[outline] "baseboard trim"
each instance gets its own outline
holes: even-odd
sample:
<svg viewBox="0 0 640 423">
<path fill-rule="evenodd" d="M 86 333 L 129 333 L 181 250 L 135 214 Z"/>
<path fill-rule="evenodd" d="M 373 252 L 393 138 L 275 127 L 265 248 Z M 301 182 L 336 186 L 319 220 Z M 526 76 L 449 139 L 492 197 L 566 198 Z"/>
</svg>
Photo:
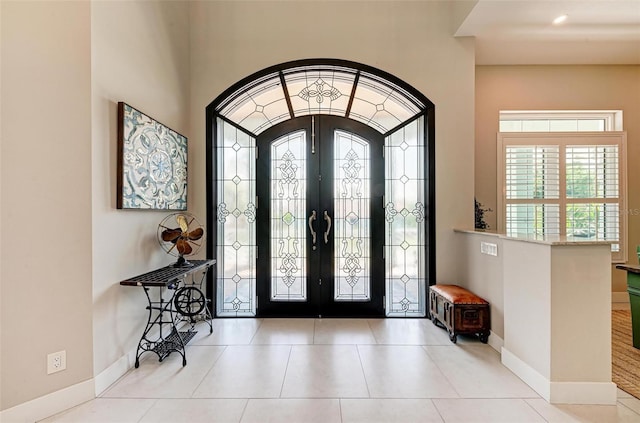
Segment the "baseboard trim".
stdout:
<svg viewBox="0 0 640 423">
<path fill-rule="evenodd" d="M 26 402 L 5 410 L 0 411 L 0 421 L 4 423 L 32 423 L 48 417 L 95 398 L 94 378 L 89 380 L 79 383 L 43 396 Z"/>
<path fill-rule="evenodd" d="M 492 347 L 495 350 L 500 353 L 504 345 L 504 340 L 499 336 L 492 331 L 491 330 L 490 335 L 488 341 L 488 345 Z"/>
<path fill-rule="evenodd" d="M 508 350 L 503 347 L 501 355 L 503 364 L 526 383 L 548 402 L 552 404 L 573 404 L 606 405 L 615 405 L 617 400 L 617 386 L 612 382 L 552 382 Z"/>
<path fill-rule="evenodd" d="M 110 386 L 123 376 L 131 369 L 135 366 L 138 345 L 126 354 L 122 356 L 99 374 L 94 377 L 95 383 L 95 397 L 97 397 L 104 393 Z M 148 336 L 152 339 L 158 337 L 159 337 L 159 329 L 150 332 Z M 188 322 L 183 322 L 178 325 L 178 331 L 188 325 Z M 141 357 L 141 361 L 148 357 Z"/>
<path fill-rule="evenodd" d="M 526 383 L 544 399 L 548 402 L 550 402 L 551 395 L 550 388 L 550 381 L 544 376 L 523 361 L 504 347 L 501 348 L 501 360 L 503 365 L 504 365 Z"/>
<path fill-rule="evenodd" d="M 127 373 L 130 369 L 134 367 L 137 350 L 137 346 L 128 353 L 124 355 L 111 365 L 93 378 L 35 399 L 5 410 L 0 411 L 0 423 L 31 423 L 46 418 L 100 396 L 115 382 Z M 183 323 L 178 329 L 182 327 L 187 323 Z"/>
<path fill-rule="evenodd" d="M 134 365 L 137 350 L 135 349 L 124 355 L 123 356 L 99 374 L 95 376 L 95 396 L 98 397 L 103 393 L 114 383 L 128 372 Z"/>
</svg>

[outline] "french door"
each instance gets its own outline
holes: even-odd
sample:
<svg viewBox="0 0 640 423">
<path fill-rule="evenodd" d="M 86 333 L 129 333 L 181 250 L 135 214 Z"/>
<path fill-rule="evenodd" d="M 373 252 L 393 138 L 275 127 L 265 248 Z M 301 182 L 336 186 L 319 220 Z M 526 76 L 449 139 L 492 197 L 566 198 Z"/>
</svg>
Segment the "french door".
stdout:
<svg viewBox="0 0 640 423">
<path fill-rule="evenodd" d="M 368 126 L 352 120 L 326 115 L 316 115 L 292 119 L 270 128 L 259 135 L 257 140 L 256 192 L 257 196 L 256 237 L 258 247 L 256 272 L 257 316 L 384 316 L 385 267 L 383 254 L 385 229 L 383 136 Z"/>
</svg>

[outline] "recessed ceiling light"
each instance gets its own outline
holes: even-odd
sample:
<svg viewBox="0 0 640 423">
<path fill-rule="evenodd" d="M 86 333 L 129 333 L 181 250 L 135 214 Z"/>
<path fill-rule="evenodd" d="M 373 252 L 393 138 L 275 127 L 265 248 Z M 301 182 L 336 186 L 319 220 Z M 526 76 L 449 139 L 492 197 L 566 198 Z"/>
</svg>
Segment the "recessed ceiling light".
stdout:
<svg viewBox="0 0 640 423">
<path fill-rule="evenodd" d="M 560 24 L 566 21 L 568 17 L 567 13 L 559 16 L 553 20 L 553 24 L 556 25 Z"/>
</svg>

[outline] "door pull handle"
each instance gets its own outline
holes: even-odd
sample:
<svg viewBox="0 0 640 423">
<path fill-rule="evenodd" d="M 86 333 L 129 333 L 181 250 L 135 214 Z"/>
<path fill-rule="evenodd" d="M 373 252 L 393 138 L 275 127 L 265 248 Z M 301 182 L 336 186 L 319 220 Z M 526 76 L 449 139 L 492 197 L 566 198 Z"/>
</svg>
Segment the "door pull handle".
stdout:
<svg viewBox="0 0 640 423">
<path fill-rule="evenodd" d="M 324 234 L 324 241 L 326 245 L 328 242 L 328 237 L 331 229 L 332 221 L 328 214 L 326 210 L 324 212 L 324 219 L 327 223 L 327 228 Z"/>
<path fill-rule="evenodd" d="M 313 223 L 316 219 L 317 214 L 315 210 L 313 210 L 308 220 L 308 224 L 312 237 L 312 247 L 314 251 L 316 248 L 316 233 L 314 229 L 313 228 Z"/>
</svg>

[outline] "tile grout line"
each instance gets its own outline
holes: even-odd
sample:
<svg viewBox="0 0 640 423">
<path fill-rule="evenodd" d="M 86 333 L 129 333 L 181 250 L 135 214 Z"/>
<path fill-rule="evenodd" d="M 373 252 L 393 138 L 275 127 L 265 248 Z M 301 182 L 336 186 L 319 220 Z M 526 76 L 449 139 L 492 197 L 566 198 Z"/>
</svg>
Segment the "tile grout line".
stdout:
<svg viewBox="0 0 640 423">
<path fill-rule="evenodd" d="M 549 421 L 531 404 L 526 399 L 522 398 L 519 398 L 529 407 L 546 422 L 548 423 Z"/>
<path fill-rule="evenodd" d="M 317 319 L 314 319 L 313 322 L 313 327 L 312 340 L 311 344 L 314 345 L 315 345 L 316 326 L 316 323 Z"/>
<path fill-rule="evenodd" d="M 616 398 L 616 404 L 619 404 L 623 406 L 631 411 L 637 415 L 640 416 L 640 413 L 639 413 L 634 409 L 630 407 L 623 402 L 620 401 L 621 398 Z M 634 397 L 633 397 L 630 399 L 638 399 Z"/>
<path fill-rule="evenodd" d="M 139 423 L 143 421 L 144 419 L 154 407 L 158 404 L 159 400 L 160 399 L 156 398 L 149 408 L 146 410 L 137 422 Z"/>
<path fill-rule="evenodd" d="M 293 347 L 290 343 L 289 348 L 289 354 L 287 360 L 287 362 L 281 385 L 281 388 L 278 397 L 278 399 L 282 399 L 282 395 L 287 374 Z"/>
<path fill-rule="evenodd" d="M 434 358 L 429 352 L 428 347 L 427 345 L 421 345 L 421 347 L 429 359 L 434 364 L 445 380 L 446 380 L 453 390 L 458 396 L 458 398 L 463 398 L 456 388 L 452 381 L 449 379 L 443 370 Z M 445 348 L 453 348 L 449 346 L 449 347 L 445 346 Z"/>
<path fill-rule="evenodd" d="M 429 400 L 435 409 L 438 414 L 438 415 L 443 423 L 446 423 L 446 421 L 441 411 L 438 407 L 433 398 L 430 398 Z"/>
<path fill-rule="evenodd" d="M 248 407 L 249 401 L 250 400 L 249 398 L 245 398 L 245 404 L 243 408 L 241 414 L 240 412 L 240 417 L 238 421 L 238 423 L 241 423 L 245 415 L 246 411 Z"/>
<path fill-rule="evenodd" d="M 360 353 L 359 346 L 360 345 L 356 344 L 356 351 L 357 351 L 361 369 L 364 378 L 366 389 L 367 387 L 367 398 L 371 398 L 371 393 L 370 391 L 366 373 L 362 362 L 362 358 Z"/>
<path fill-rule="evenodd" d="M 375 345 L 380 345 L 380 343 L 373 330 L 370 323 L 370 319 L 368 319 L 366 320 L 367 326 L 368 326 L 371 333 L 375 342 Z"/>
<path fill-rule="evenodd" d="M 223 349 L 218 356 L 213 362 L 211 366 L 204 374 L 199 382 L 192 391 L 189 396 L 190 399 L 193 399 L 194 394 L 195 394 L 207 377 L 212 371 L 222 356 L 227 350 L 229 346 L 225 345 Z M 217 346 L 212 346 L 215 347 Z"/>
<path fill-rule="evenodd" d="M 262 319 L 255 319 L 259 321 L 259 325 L 256 328 L 247 345 L 253 345 L 253 341 L 256 335 L 260 329 L 262 325 L 264 320 Z"/>
</svg>

